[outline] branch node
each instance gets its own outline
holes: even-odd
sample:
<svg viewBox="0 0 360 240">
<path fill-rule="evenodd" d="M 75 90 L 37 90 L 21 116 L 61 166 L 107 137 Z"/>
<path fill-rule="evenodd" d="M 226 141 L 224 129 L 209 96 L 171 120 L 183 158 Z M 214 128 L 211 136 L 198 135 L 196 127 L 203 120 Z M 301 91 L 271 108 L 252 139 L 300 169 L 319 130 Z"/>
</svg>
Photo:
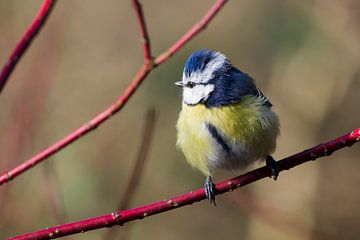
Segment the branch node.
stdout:
<svg viewBox="0 0 360 240">
<path fill-rule="evenodd" d="M 56 229 L 63 230 L 59 235 L 51 235 L 55 237 L 65 236 L 80 232 L 106 227 L 108 227 L 109 216 L 113 218 L 111 225 L 114 221 L 119 225 L 138 219 L 144 218 L 148 216 L 157 214 L 174 209 L 174 207 L 186 206 L 202 200 L 207 199 L 202 188 L 193 192 L 189 192 L 182 195 L 165 200 L 132 209 L 116 212 L 106 215 L 89 219 L 57 226 Z M 336 139 L 323 144 L 321 144 L 307 150 L 300 152 L 278 161 L 280 171 L 287 170 L 311 160 L 310 157 L 314 158 L 323 156 L 322 147 L 326 149 L 327 153 L 338 150 L 345 147 L 340 141 L 345 140 L 349 143 L 354 142 L 358 136 L 349 134 L 350 133 Z M 235 184 L 238 188 L 252 183 L 268 176 L 269 170 L 265 167 L 261 167 L 242 175 L 216 184 L 216 195 L 222 194 L 229 191 L 229 186 Z M 33 239 L 49 239 L 51 233 L 54 234 L 53 228 L 49 229 L 45 229 L 35 232 L 10 238 L 8 240 Z M 120 216 L 126 216 L 122 220 Z M 358 134 L 360 134 L 360 130 L 359 128 Z"/>
<path fill-rule="evenodd" d="M 150 72 L 155 66 L 156 68 L 155 62 L 153 57 L 151 57 L 147 59 L 146 58 L 144 63 L 146 71 Z"/>
<path fill-rule="evenodd" d="M 231 181 L 230 181 L 226 184 L 228 184 L 230 188 L 229 191 L 230 192 L 232 192 L 234 190 L 235 186 L 233 182 Z"/>
<path fill-rule="evenodd" d="M 323 144 L 322 146 L 324 150 L 323 149 L 324 153 L 324 156 L 330 156 L 331 154 L 331 152 L 328 152 L 328 150 L 326 146 L 326 145 Z"/>
<path fill-rule="evenodd" d="M 141 67 L 131 83 L 128 86 L 121 96 L 109 107 L 97 115 L 91 120 L 89 125 L 84 125 L 69 134 L 65 137 L 37 154 L 11 170 L 12 175 L 11 176 L 6 173 L 0 175 L 0 186 L 9 180 L 18 176 L 37 164 L 42 162 L 59 151 L 89 133 L 114 114 L 120 111 L 123 106 L 127 103 L 130 98 L 149 73 L 155 67 L 165 62 L 195 36 L 201 31 L 194 25 L 190 30 L 177 40 L 170 48 L 160 55 L 154 60 L 151 55 L 150 46 L 150 41 L 143 45 L 144 51 L 144 57 L 145 61 L 144 66 Z M 227 0 L 217 0 L 200 22 L 204 24 L 208 24 L 225 4 Z M 150 40 L 147 30 L 143 13 L 140 5 L 137 6 L 138 0 L 133 0 L 141 31 L 144 38 Z M 46 0 L 46 4 L 54 5 L 55 0 Z M 1 79 L 5 79 L 0 76 L 0 93 L 1 91 Z M 48 16 L 50 11 L 48 11 Z"/>
<path fill-rule="evenodd" d="M 90 121 L 86 123 L 85 126 L 87 128 L 90 130 L 95 130 L 93 129 L 97 128 L 97 125 L 95 124 L 91 121 Z"/>
<path fill-rule="evenodd" d="M 121 216 L 122 215 L 117 212 L 115 212 L 111 214 L 111 215 L 115 221 L 116 221 L 117 225 L 123 225 L 122 221 L 120 220 Z"/>
<path fill-rule="evenodd" d="M 11 181 L 13 178 L 13 176 L 11 172 L 9 171 L 5 173 L 5 178 L 6 182 Z"/>
<path fill-rule="evenodd" d="M 351 132 L 351 136 L 356 135 L 354 136 L 358 136 L 355 138 L 355 142 L 356 142 L 360 141 L 360 129 L 356 129 L 358 130 L 355 130 Z"/>
<path fill-rule="evenodd" d="M 48 234 L 49 238 L 54 238 L 62 232 L 58 229 L 55 229 L 54 232 L 51 232 Z"/>
</svg>

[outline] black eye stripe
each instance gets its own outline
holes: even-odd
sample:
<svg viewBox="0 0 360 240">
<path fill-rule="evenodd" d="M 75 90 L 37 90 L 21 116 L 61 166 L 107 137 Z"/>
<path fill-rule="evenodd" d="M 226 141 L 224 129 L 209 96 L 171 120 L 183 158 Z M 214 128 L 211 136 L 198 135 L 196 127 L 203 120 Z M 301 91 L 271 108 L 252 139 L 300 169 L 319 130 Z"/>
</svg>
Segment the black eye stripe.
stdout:
<svg viewBox="0 0 360 240">
<path fill-rule="evenodd" d="M 189 81 L 191 82 L 187 82 L 185 86 L 189 88 L 193 88 L 197 85 L 208 85 L 205 83 L 197 83 L 193 82 Z"/>
</svg>

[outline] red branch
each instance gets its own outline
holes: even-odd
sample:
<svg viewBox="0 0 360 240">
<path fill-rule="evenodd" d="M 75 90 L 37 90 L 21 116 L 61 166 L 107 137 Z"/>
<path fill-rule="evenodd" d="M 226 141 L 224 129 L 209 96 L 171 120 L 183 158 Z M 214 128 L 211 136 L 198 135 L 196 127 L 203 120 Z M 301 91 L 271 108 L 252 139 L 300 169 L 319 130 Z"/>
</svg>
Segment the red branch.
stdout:
<svg viewBox="0 0 360 240">
<path fill-rule="evenodd" d="M 40 30 L 44 25 L 46 21 L 52 10 L 56 0 L 45 0 L 38 13 L 34 20 L 25 33 L 11 54 L 7 62 L 1 71 L 0 76 L 0 93 L 1 93 L 8 79 L 12 72 L 24 53 Z"/>
<path fill-rule="evenodd" d="M 217 0 L 213 6 L 211 8 L 198 23 L 197 23 L 186 33 L 178 40 L 166 51 L 158 56 L 155 60 L 155 65 L 159 65 L 166 61 L 167 60 L 174 54 L 178 51 L 189 41 L 194 37 L 201 31 L 205 29 L 208 24 L 221 9 L 225 4 L 228 0 Z"/>
<path fill-rule="evenodd" d="M 10 238 L 8 240 L 18 240 L 45 239 L 56 238 L 82 232 L 105 227 L 110 227 L 116 225 L 122 225 L 127 222 L 157 214 L 200 201 L 205 199 L 205 193 L 203 188 L 178 196 L 174 197 L 158 202 L 140 207 L 123 211 L 117 212 L 102 216 L 80 221 L 57 226 Z M 319 145 L 288 157 L 278 162 L 280 171 L 287 170 L 311 160 L 324 156 L 328 156 L 335 151 L 340 149 L 346 146 L 350 146 L 360 140 L 360 127 L 350 133 L 328 142 Z M 271 175 L 270 170 L 266 167 L 262 167 L 245 174 L 216 184 L 215 189 L 216 195 L 231 191 Z"/>
<path fill-rule="evenodd" d="M 152 60 L 150 44 L 150 38 L 148 33 L 144 16 L 140 2 L 137 0 L 133 0 L 133 5 L 135 9 L 140 27 L 141 32 L 142 36 L 143 40 L 142 38 L 144 53 L 144 62 L 150 64 L 151 60 Z"/>
<path fill-rule="evenodd" d="M 112 105 L 96 116 L 91 120 L 59 141 L 34 156 L 16 167 L 0 175 L 0 185 L 5 183 L 56 153 L 70 144 L 93 130 L 116 113 L 120 111 L 150 72 L 156 67 L 167 60 L 180 49 L 205 27 L 225 4 L 226 0 L 217 0 L 211 8 L 201 20 L 200 22 L 196 24 L 182 37 L 178 41 L 155 60 L 155 64 L 146 61 L 137 73 L 124 92 Z M 140 8 L 136 7 L 139 20 L 143 21 Z M 145 28 L 144 24 L 140 23 L 141 28 Z M 147 33 L 146 29 L 143 33 Z M 148 39 L 147 35 L 144 39 Z"/>
</svg>

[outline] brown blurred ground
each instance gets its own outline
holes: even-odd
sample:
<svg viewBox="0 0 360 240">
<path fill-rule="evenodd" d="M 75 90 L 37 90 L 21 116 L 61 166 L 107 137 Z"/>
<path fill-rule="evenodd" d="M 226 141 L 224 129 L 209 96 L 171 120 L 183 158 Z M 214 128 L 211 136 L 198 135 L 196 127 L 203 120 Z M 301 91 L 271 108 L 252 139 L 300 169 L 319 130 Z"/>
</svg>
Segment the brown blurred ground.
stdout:
<svg viewBox="0 0 360 240">
<path fill-rule="evenodd" d="M 234 64 L 255 78 L 258 85 L 271 100 L 281 120 L 282 132 L 275 157 L 280 158 L 340 135 L 360 126 L 359 104 L 360 100 L 360 4 L 357 0 L 311 1 L 246 1 L 229 2 L 207 29 L 170 60 L 154 71 L 124 109 L 94 132 L 49 159 L 50 168 L 40 165 L 12 182 L 0 188 L 0 238 L 18 234 L 57 224 L 59 220 L 54 214 L 47 189 L 49 181 L 57 183 L 58 203 L 66 208 L 65 221 L 72 221 L 103 214 L 113 211 L 124 190 L 140 141 L 142 121 L 147 108 L 154 106 L 159 114 L 153 143 L 141 185 L 132 206 L 149 203 L 202 186 L 203 176 L 189 167 L 175 147 L 175 124 L 180 107 L 181 93 L 172 83 L 180 78 L 183 64 L 190 53 L 202 48 L 218 50 L 226 54 Z M 58 2 L 47 24 L 19 64 L 0 98 L 0 172 L 32 156 L 81 125 L 114 101 L 124 89 L 142 62 L 142 52 L 137 24 L 129 1 L 91 1 L 70 0 Z M 282 173 L 277 183 L 267 179 L 247 187 L 239 192 L 239 197 L 247 192 L 276 209 L 303 224 L 301 231 L 292 231 L 290 224 L 280 227 L 269 223 L 234 205 L 224 196 L 219 197 L 217 209 L 204 202 L 132 223 L 128 239 L 278 239 L 347 239 L 358 239 L 360 219 L 360 164 L 359 160 L 360 146 L 354 145 L 327 158 L 301 166 L 289 172 Z M 172 43 L 203 15 L 213 1 L 159 1 L 143 1 L 154 53 L 158 54 Z M 42 1 L 15 1 L 5 0 L 0 2 L 0 65 L 3 65 L 15 44 L 35 15 Z M 99 239 L 104 229 L 75 236 L 71 239 Z M 239 173 L 221 172 L 217 176 L 217 181 Z M 52 169 L 57 178 L 51 179 L 44 172 Z"/>
</svg>

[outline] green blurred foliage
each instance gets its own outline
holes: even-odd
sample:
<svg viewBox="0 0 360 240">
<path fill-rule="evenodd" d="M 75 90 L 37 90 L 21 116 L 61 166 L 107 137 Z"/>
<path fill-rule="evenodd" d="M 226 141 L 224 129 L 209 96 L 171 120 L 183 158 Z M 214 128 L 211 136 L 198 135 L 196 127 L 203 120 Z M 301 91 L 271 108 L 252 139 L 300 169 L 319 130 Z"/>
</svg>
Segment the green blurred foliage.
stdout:
<svg viewBox="0 0 360 240">
<path fill-rule="evenodd" d="M 258 85 L 272 102 L 280 118 L 282 127 L 275 157 L 280 158 L 343 134 L 359 126 L 360 76 L 360 4 L 357 0 L 329 1 L 312 0 L 302 1 L 289 0 L 283 1 L 230 1 L 206 29 L 167 62 L 152 72 L 124 109 L 93 132 L 47 160 L 49 168 L 42 164 L 0 188 L 0 238 L 15 235 L 60 223 L 56 218 L 51 201 L 52 196 L 65 210 L 63 221 L 73 221 L 113 212 L 122 195 L 138 150 L 146 110 L 154 105 L 158 114 L 154 137 L 141 183 L 131 207 L 146 204 L 203 186 L 204 177 L 187 165 L 182 155 L 175 147 L 176 135 L 175 124 L 181 105 L 181 92 L 172 84 L 181 77 L 183 64 L 189 54 L 202 48 L 218 50 L 226 54 L 235 65 L 255 78 Z M 137 23 L 130 1 L 91 1 L 71 0 L 58 2 L 47 24 L 20 62 L 0 98 L 0 168 L 1 172 L 27 159 L 83 124 L 118 98 L 142 63 L 142 50 Z M 230 202 L 226 195 L 218 197 L 218 208 L 203 202 L 126 225 L 129 239 L 218 239 L 358 239 L 360 216 L 358 209 L 360 201 L 359 146 L 355 145 L 327 158 L 301 166 L 289 172 L 281 173 L 277 183 L 266 179 L 238 191 L 239 198 L 250 193 L 256 196 L 255 201 L 266 202 L 271 208 L 271 217 L 276 218 L 278 209 L 302 224 L 302 228 L 293 229 L 291 222 L 275 225 L 262 214 L 255 216 L 253 211 L 247 212 Z M 159 54 L 177 39 L 205 13 L 214 1 L 142 1 L 155 55 Z M 4 64 L 13 47 L 35 15 L 42 1 L 18 1 L 2 0 L 0 4 L 0 66 Z M 81 235 L 76 235 L 65 239 L 99 239 L 105 230 L 98 230 Z M 221 180 L 239 173 L 220 172 L 215 180 Z"/>
</svg>

